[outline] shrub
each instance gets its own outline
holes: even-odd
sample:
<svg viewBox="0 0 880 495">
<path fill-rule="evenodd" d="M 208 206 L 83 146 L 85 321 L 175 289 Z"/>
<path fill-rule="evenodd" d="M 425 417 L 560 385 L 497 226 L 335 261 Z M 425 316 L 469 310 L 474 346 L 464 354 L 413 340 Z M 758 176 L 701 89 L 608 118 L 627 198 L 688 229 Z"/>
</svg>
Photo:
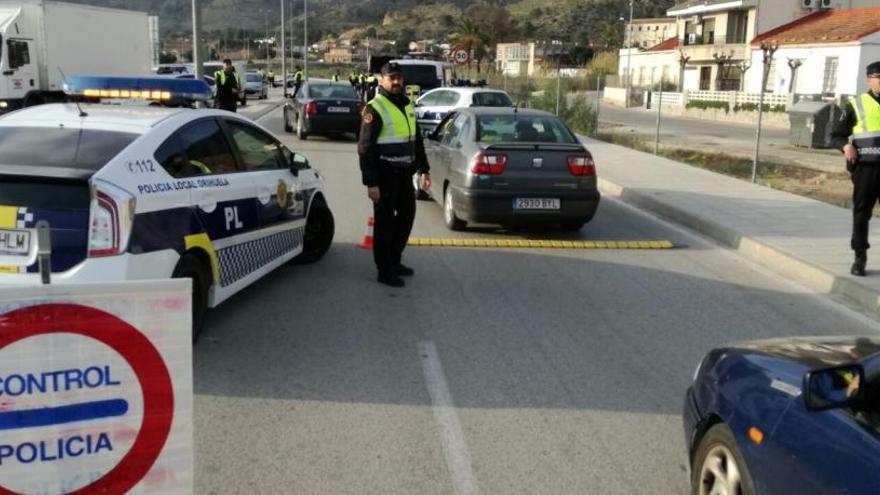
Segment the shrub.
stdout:
<svg viewBox="0 0 880 495">
<path fill-rule="evenodd" d="M 687 103 L 686 108 L 689 109 L 722 109 L 726 112 L 730 112 L 730 107 L 729 102 L 713 101 L 692 100 Z"/>
</svg>

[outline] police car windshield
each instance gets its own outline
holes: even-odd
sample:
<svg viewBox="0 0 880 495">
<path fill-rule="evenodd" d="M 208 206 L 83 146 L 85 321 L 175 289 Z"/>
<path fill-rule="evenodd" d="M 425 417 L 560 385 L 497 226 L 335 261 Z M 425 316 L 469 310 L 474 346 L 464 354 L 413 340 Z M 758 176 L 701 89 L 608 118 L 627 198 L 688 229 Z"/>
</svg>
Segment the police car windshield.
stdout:
<svg viewBox="0 0 880 495">
<path fill-rule="evenodd" d="M 72 168 L 97 171 L 133 141 L 137 138 L 137 134 L 112 131 L 48 127 L 0 127 L 0 164 L 41 167 L 53 167 Z"/>
<path fill-rule="evenodd" d="M 418 85 L 424 90 L 435 88 L 440 86 L 436 67 L 433 65 L 417 65 L 401 64 L 400 67 L 402 71 L 405 85 Z"/>
</svg>

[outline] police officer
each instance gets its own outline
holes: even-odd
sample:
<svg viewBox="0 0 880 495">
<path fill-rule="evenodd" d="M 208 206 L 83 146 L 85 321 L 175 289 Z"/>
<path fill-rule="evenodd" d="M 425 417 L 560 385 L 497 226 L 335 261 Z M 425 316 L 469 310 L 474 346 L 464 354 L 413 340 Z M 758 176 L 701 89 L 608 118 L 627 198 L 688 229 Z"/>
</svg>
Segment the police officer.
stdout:
<svg viewBox="0 0 880 495">
<path fill-rule="evenodd" d="M 377 88 L 379 84 L 378 78 L 371 74 L 366 77 L 366 90 L 365 90 L 367 94 L 366 98 L 371 99 L 376 93 Z"/>
<path fill-rule="evenodd" d="M 293 76 L 294 92 L 294 96 L 297 95 L 303 83 L 304 75 L 301 66 L 297 65 Z"/>
<path fill-rule="evenodd" d="M 334 82 L 338 82 L 340 77 L 338 69 L 337 71 L 335 71 L 331 78 L 332 81 Z"/>
<path fill-rule="evenodd" d="M 832 133 L 832 145 L 839 149 L 844 153 L 853 183 L 853 228 L 851 242 L 851 247 L 855 253 L 855 260 L 851 268 L 851 273 L 856 276 L 866 276 L 867 251 L 870 246 L 868 240 L 868 227 L 872 212 L 880 197 L 880 61 L 868 65 L 867 72 L 868 91 L 849 101 L 842 118 L 836 125 Z"/>
<path fill-rule="evenodd" d="M 223 60 L 223 69 L 215 72 L 214 77 L 217 85 L 216 100 L 216 106 L 221 109 L 233 112 L 237 112 L 237 104 L 241 88 L 241 84 L 239 75 L 235 70 L 230 59 Z"/>
<path fill-rule="evenodd" d="M 415 195 L 412 178 L 416 170 L 422 173 L 424 191 L 431 186 L 428 164 L 421 135 L 418 131 L 413 103 L 404 95 L 404 82 L 400 66 L 395 63 L 386 63 L 381 70 L 381 85 L 375 97 L 369 101 L 363 112 L 358 147 L 363 184 L 367 187 L 368 196 L 374 204 L 374 260 L 378 270 L 377 281 L 393 287 L 405 286 L 402 276 L 414 275 L 414 270 L 401 264 L 402 253 L 408 241 L 415 215 Z"/>
</svg>

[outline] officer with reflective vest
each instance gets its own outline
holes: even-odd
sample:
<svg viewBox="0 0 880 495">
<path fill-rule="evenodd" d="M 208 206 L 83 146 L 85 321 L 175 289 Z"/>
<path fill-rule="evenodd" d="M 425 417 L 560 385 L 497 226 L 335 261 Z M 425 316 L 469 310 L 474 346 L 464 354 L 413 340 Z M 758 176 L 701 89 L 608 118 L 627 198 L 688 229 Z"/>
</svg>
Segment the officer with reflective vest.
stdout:
<svg viewBox="0 0 880 495">
<path fill-rule="evenodd" d="M 239 75 L 235 70 L 230 59 L 225 59 L 223 69 L 215 72 L 214 77 L 217 85 L 216 100 L 216 107 L 225 110 L 233 112 L 237 112 L 237 103 L 239 99 L 239 95 L 242 88 Z"/>
<path fill-rule="evenodd" d="M 832 145 L 844 153 L 854 186 L 853 193 L 853 224 L 851 247 L 855 253 L 855 260 L 851 268 L 851 273 L 856 276 L 866 276 L 867 251 L 870 246 L 868 240 L 868 227 L 873 209 L 880 199 L 880 60 L 867 66 L 867 82 L 869 90 L 848 102 L 842 118 L 836 125 L 832 133 Z"/>
<path fill-rule="evenodd" d="M 297 95 L 303 83 L 304 75 L 301 66 L 297 65 L 293 76 L 294 96 Z"/>
<path fill-rule="evenodd" d="M 405 286 L 402 276 L 411 276 L 415 271 L 401 263 L 402 255 L 409 238 L 415 215 L 415 193 L 412 176 L 419 171 L 423 190 L 429 190 L 431 185 L 428 164 L 421 135 L 416 122 L 414 105 L 404 94 L 404 82 L 400 66 L 394 62 L 383 65 L 381 84 L 375 97 L 369 101 L 363 112 L 358 147 L 363 184 L 367 187 L 368 196 L 374 206 L 374 260 L 378 270 L 377 281 L 393 287 Z"/>
<path fill-rule="evenodd" d="M 365 86 L 365 90 L 367 95 L 366 98 L 369 99 L 373 97 L 376 93 L 377 88 L 379 83 L 378 78 L 371 74 L 366 77 Z"/>
<path fill-rule="evenodd" d="M 339 80 L 339 71 L 335 71 L 333 75 L 331 76 L 331 80 L 334 82 L 338 82 Z"/>
</svg>

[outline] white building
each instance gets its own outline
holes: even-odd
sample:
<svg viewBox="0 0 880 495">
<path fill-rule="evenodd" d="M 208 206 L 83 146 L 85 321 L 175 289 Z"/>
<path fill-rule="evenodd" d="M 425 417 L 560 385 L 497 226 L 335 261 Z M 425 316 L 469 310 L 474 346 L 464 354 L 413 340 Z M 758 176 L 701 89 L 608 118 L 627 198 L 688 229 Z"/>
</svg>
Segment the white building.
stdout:
<svg viewBox="0 0 880 495">
<path fill-rule="evenodd" d="M 626 34 L 627 40 L 626 47 L 630 46 L 642 49 L 647 49 L 655 46 L 671 38 L 677 37 L 677 28 L 675 19 L 669 18 L 646 18 L 642 19 L 634 19 L 631 26 L 628 24 Z"/>
<path fill-rule="evenodd" d="M 860 9 L 820 11 L 765 33 L 752 41 L 751 68 L 747 74 L 747 92 L 760 92 L 763 54 L 759 47 L 763 43 L 779 45 L 771 64 L 766 90 L 775 93 L 820 94 L 828 98 L 857 94 L 866 91 L 865 70 L 867 65 L 880 59 L 880 7 Z M 794 71 L 788 63 L 798 66 Z"/>
</svg>

